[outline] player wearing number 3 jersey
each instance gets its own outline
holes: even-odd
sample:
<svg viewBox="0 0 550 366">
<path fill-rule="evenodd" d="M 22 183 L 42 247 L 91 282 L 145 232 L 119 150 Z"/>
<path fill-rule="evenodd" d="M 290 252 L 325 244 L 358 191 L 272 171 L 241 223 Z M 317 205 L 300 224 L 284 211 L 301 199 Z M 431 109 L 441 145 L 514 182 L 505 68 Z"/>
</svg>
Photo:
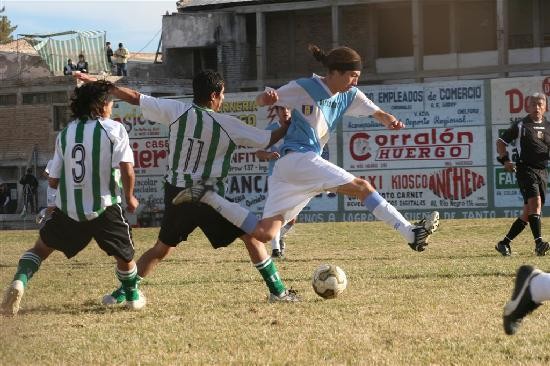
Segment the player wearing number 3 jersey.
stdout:
<svg viewBox="0 0 550 366">
<path fill-rule="evenodd" d="M 142 309 L 146 301 L 137 288 L 138 284 L 137 269 L 134 260 L 134 248 L 130 228 L 121 206 L 120 188 L 121 178 L 129 212 L 134 212 L 139 203 L 133 194 L 134 183 L 133 156 L 127 133 L 122 124 L 109 119 L 113 105 L 109 91 L 112 86 L 109 82 L 99 81 L 76 88 L 71 107 L 75 119 L 57 137 L 54 157 L 49 170 L 49 184 L 52 189 L 59 189 L 55 201 L 56 207 L 49 218 L 45 220 L 40 231 L 40 235 L 33 248 L 24 253 L 20 259 L 13 281 L 6 291 L 2 304 L 2 309 L 5 314 L 14 315 L 19 311 L 21 299 L 27 284 L 42 262 L 55 250 L 61 251 L 70 259 L 88 245 L 92 237 L 107 254 L 115 257 L 117 263 L 116 274 L 124 291 L 127 307 L 134 310 Z"/>
</svg>

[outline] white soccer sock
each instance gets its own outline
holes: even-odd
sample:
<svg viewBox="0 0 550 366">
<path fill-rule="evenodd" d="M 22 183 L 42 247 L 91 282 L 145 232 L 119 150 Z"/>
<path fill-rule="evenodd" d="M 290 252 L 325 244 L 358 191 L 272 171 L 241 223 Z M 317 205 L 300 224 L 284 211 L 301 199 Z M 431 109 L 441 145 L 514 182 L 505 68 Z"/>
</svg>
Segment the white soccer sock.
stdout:
<svg viewBox="0 0 550 366">
<path fill-rule="evenodd" d="M 532 278 L 530 284 L 530 290 L 532 298 L 534 302 L 539 304 L 545 301 L 550 300 L 550 273 L 541 273 Z"/>
<path fill-rule="evenodd" d="M 376 191 L 368 195 L 364 202 L 363 202 L 368 210 L 373 213 L 376 218 L 384 222 L 400 232 L 401 235 L 406 239 L 408 243 L 414 243 L 414 238 L 413 225 L 406 220 L 402 215 L 377 192 Z"/>
<path fill-rule="evenodd" d="M 240 228 L 248 234 L 252 234 L 258 222 L 256 215 L 252 213 L 237 203 L 231 202 L 220 196 L 215 191 L 207 191 L 199 201 L 212 207 L 231 223 Z"/>
<path fill-rule="evenodd" d="M 272 238 L 271 244 L 272 250 L 276 250 L 274 249 L 281 250 L 280 245 L 281 231 L 278 231 L 273 239 Z"/>
</svg>

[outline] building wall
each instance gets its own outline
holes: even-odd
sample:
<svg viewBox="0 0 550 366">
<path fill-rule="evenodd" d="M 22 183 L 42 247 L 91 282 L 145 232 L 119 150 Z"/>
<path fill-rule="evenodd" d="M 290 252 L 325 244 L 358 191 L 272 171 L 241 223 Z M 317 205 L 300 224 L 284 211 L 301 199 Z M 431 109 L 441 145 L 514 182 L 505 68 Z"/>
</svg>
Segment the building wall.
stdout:
<svg viewBox="0 0 550 366">
<path fill-rule="evenodd" d="M 20 78 L 33 78 L 50 76 L 51 74 L 45 62 L 37 55 L 29 55 L 21 53 L 5 52 L 0 52 L 0 81 L 13 80 Z"/>
</svg>

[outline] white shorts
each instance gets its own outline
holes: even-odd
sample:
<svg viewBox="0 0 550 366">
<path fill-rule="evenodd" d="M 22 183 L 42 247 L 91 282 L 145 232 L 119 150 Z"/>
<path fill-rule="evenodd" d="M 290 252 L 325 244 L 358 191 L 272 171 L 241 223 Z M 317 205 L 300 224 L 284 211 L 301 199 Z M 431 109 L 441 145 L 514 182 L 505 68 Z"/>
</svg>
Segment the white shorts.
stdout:
<svg viewBox="0 0 550 366">
<path fill-rule="evenodd" d="M 328 191 L 334 191 L 337 187 L 351 182 L 355 179 L 354 175 L 324 159 L 313 152 L 300 153 L 292 151 L 276 162 L 273 172 L 268 181 L 268 194 L 263 213 L 263 218 L 269 218 L 278 215 L 283 215 L 285 223 L 294 218 L 307 204 L 312 198 L 320 193 Z"/>
</svg>

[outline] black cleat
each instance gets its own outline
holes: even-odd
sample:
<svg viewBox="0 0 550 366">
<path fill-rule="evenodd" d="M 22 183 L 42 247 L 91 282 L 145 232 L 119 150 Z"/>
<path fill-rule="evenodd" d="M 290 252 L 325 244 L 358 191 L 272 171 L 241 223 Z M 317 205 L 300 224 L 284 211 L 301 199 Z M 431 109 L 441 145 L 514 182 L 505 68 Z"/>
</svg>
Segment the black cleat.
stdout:
<svg viewBox="0 0 550 366">
<path fill-rule="evenodd" d="M 540 306 L 541 305 L 532 301 L 530 290 L 530 283 L 533 278 L 543 272 L 530 265 L 523 265 L 518 269 L 516 277 L 515 284 L 511 300 L 504 306 L 503 323 L 505 333 L 509 335 L 515 334 L 519 328 L 524 317 Z"/>
<path fill-rule="evenodd" d="M 274 249 L 273 248 L 271 257 L 273 258 L 282 259 L 284 256 L 284 252 L 282 250 L 276 249 Z"/>
<path fill-rule="evenodd" d="M 511 256 L 511 248 L 509 243 L 505 243 L 502 241 L 499 241 L 495 247 L 495 250 L 499 252 L 502 256 Z"/>
<path fill-rule="evenodd" d="M 535 250 L 536 255 L 539 256 L 545 256 L 546 252 L 548 252 L 550 249 L 550 244 L 547 242 L 539 241 L 541 242 L 536 243 Z"/>
<path fill-rule="evenodd" d="M 409 243 L 409 245 L 413 250 L 421 252 L 425 250 L 425 248 L 428 244 L 428 240 L 429 236 L 437 230 L 439 226 L 439 214 L 437 211 L 433 211 L 428 218 L 423 219 L 419 222 L 415 224 L 416 227 L 412 230 L 415 234 L 415 238 L 413 243 Z"/>
</svg>

